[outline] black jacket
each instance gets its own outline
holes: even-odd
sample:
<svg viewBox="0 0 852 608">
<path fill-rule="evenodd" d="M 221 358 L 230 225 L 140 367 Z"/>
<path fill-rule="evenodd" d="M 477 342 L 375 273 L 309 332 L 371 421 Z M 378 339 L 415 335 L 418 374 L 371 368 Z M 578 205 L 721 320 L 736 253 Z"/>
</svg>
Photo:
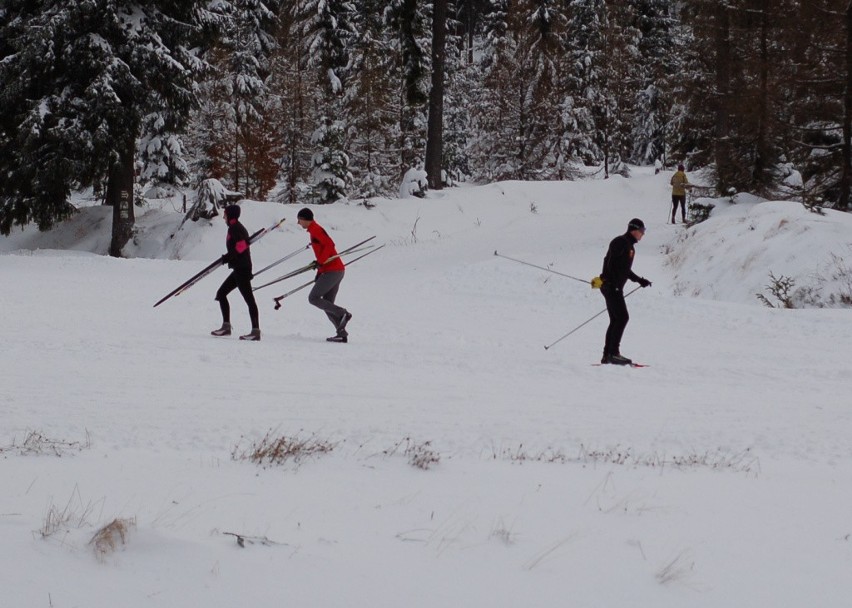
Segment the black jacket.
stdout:
<svg viewBox="0 0 852 608">
<path fill-rule="evenodd" d="M 245 227 L 238 221 L 229 225 L 226 240 L 227 253 L 224 258 L 230 268 L 242 274 L 252 275 L 252 265 L 249 242 L 250 237 Z"/>
<path fill-rule="evenodd" d="M 635 282 L 639 282 L 639 277 L 631 270 L 635 252 L 634 246 L 637 241 L 628 231 L 612 240 L 604 259 L 601 275 L 604 282 L 602 288 L 615 289 L 622 289 L 628 279 Z"/>
</svg>

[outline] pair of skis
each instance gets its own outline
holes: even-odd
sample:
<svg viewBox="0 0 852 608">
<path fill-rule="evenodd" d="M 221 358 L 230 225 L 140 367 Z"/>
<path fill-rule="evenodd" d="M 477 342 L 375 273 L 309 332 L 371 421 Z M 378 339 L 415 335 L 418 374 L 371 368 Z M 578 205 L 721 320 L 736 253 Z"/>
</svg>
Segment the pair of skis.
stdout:
<svg viewBox="0 0 852 608">
<path fill-rule="evenodd" d="M 318 268 L 317 262 L 315 261 L 296 269 L 264 284 L 253 288 L 253 291 L 257 291 L 263 288 L 298 275 Z M 370 241 L 377 237 L 374 235 L 342 251 L 335 255 L 328 258 L 325 263 L 327 263 L 348 254 L 354 253 L 363 250 L 358 248 L 360 248 Z M 261 272 L 292 256 L 292 254 L 291 254 L 254 274 L 256 276 Z M 378 249 L 374 249 L 370 252 L 377 250 Z"/>
<path fill-rule="evenodd" d="M 176 297 L 190 288 L 204 278 L 212 273 L 224 263 L 221 258 L 219 258 L 173 290 L 167 294 L 152 306 L 156 307 L 172 297 Z M 281 220 L 266 228 L 261 229 L 249 237 L 249 244 L 253 244 L 262 238 L 266 235 L 280 227 L 284 222 L 286 218 L 282 218 Z"/>
</svg>

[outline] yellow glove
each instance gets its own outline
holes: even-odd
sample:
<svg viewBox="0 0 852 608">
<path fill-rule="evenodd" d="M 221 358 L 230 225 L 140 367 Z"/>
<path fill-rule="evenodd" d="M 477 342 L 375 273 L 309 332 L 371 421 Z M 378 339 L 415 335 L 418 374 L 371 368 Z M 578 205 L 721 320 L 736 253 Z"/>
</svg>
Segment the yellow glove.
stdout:
<svg viewBox="0 0 852 608">
<path fill-rule="evenodd" d="M 590 282 L 592 289 L 600 289 L 603 283 L 603 281 L 601 277 L 598 276 L 593 278 Z"/>
</svg>

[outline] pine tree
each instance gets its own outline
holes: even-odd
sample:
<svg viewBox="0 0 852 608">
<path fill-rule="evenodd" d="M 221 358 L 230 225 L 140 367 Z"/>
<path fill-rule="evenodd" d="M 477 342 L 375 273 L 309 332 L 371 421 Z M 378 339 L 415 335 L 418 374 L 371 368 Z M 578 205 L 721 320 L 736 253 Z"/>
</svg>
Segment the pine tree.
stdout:
<svg viewBox="0 0 852 608">
<path fill-rule="evenodd" d="M 167 113 L 179 127 L 195 100 L 192 91 L 192 76 L 202 62 L 188 50 L 204 44 L 206 35 L 224 26 L 230 6 L 224 1 L 211 8 L 198 1 L 151 0 L 141 5 L 137 2 L 66 0 L 44 1 L 36 10 L 29 1 L 7 0 L 0 22 L 0 39 L 5 41 L 0 62 L 0 81 L 4 82 L 0 124 L 0 172 L 7 177 L 0 183 L 0 230 L 7 234 L 13 225 L 34 221 L 44 230 L 70 214 L 69 191 L 106 179 L 107 202 L 113 205 L 113 236 L 109 252 L 116 257 L 132 235 L 134 221 L 133 192 L 136 145 L 143 131 L 143 122 L 150 114 Z"/>
<path fill-rule="evenodd" d="M 399 160 L 398 177 L 402 176 L 408 169 L 422 167 L 426 141 L 426 104 L 428 100 L 429 82 L 429 20 L 423 0 L 390 0 L 384 12 L 384 18 L 390 34 L 396 62 L 393 78 L 398 82 L 401 100 L 398 117 L 399 123 L 399 141 L 396 147 L 399 151 Z"/>
<path fill-rule="evenodd" d="M 394 73 L 392 46 L 386 32 L 381 10 L 387 3 L 383 0 L 359 0 L 355 5 L 354 28 L 358 35 L 351 45 L 349 77 L 344 97 L 345 114 L 347 123 L 347 147 L 351 160 L 350 169 L 354 176 L 353 197 L 371 197 L 390 194 L 398 189 L 392 183 L 397 180 L 398 160 L 396 146 L 399 136 L 399 124 L 396 118 L 398 110 L 398 94 L 390 75 Z"/>
<path fill-rule="evenodd" d="M 339 117 L 343 115 L 343 103 L 349 58 L 349 47 L 355 35 L 352 25 L 355 10 L 352 3 L 344 0 L 306 0 L 299 10 L 297 24 L 304 36 L 304 43 L 309 50 L 306 64 L 315 72 L 322 95 L 317 125 L 312 136 L 312 142 L 320 147 L 312 155 L 312 168 L 314 196 L 317 203 L 331 203 L 346 197 L 352 176 L 348 169 L 348 156 L 344 148 L 346 125 Z"/>
</svg>

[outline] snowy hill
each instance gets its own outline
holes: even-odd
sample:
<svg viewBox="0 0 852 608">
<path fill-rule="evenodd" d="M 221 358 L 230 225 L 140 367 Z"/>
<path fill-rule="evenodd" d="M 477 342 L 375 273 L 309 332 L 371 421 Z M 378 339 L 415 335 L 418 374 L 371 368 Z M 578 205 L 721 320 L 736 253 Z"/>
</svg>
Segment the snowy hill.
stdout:
<svg viewBox="0 0 852 608">
<path fill-rule="evenodd" d="M 338 298 L 354 315 L 347 346 L 325 343 L 333 328 L 300 291 L 275 312 L 271 301 L 303 278 L 257 291 L 264 340 L 255 344 L 208 336 L 221 320 L 213 296 L 225 270 L 154 309 L 155 301 L 224 252 L 225 225 L 220 219 L 177 227 L 182 216 L 167 205 L 145 209 L 129 260 L 102 257 L 110 223 L 102 208 L 90 207 L 49 234 L 21 231 L 0 240 L 4 337 L 0 521 L 3 600 L 10 606 L 411 606 L 600 606 L 662 607 L 845 606 L 852 591 L 849 505 L 852 500 L 852 414 L 848 406 L 852 329 L 848 309 L 834 308 L 845 289 L 851 217 L 836 212 L 817 217 L 788 202 L 718 201 L 711 219 L 692 228 L 667 224 L 670 175 L 638 172 L 634 178 L 562 183 L 504 183 L 431 192 L 427 199 L 381 200 L 371 209 L 354 204 L 313 207 L 317 218 L 342 248 L 374 234 L 387 247 L 349 268 Z M 605 248 L 633 216 L 643 218 L 649 230 L 638 247 L 634 270 L 655 283 L 627 299 L 631 315 L 622 352 L 651 366 L 642 370 L 598 366 L 607 316 L 599 317 L 548 351 L 542 348 L 604 309 L 603 297 L 584 284 L 494 256 L 497 252 L 587 280 L 599 273 Z M 284 226 L 252 247 L 256 269 L 308 243 L 291 206 L 243 202 L 242 221 L 251 232 L 287 216 Z M 821 309 L 773 310 L 758 302 L 771 273 L 821 291 Z M 302 460 L 261 467 L 245 459 L 264 437 L 283 437 L 301 446 Z M 117 518 L 128 530 L 110 546 L 89 543 L 97 531 Z M 230 300 L 236 331 L 249 329 L 245 306 L 235 292 Z M 255 280 L 269 280 L 312 259 L 307 251 Z"/>
</svg>

